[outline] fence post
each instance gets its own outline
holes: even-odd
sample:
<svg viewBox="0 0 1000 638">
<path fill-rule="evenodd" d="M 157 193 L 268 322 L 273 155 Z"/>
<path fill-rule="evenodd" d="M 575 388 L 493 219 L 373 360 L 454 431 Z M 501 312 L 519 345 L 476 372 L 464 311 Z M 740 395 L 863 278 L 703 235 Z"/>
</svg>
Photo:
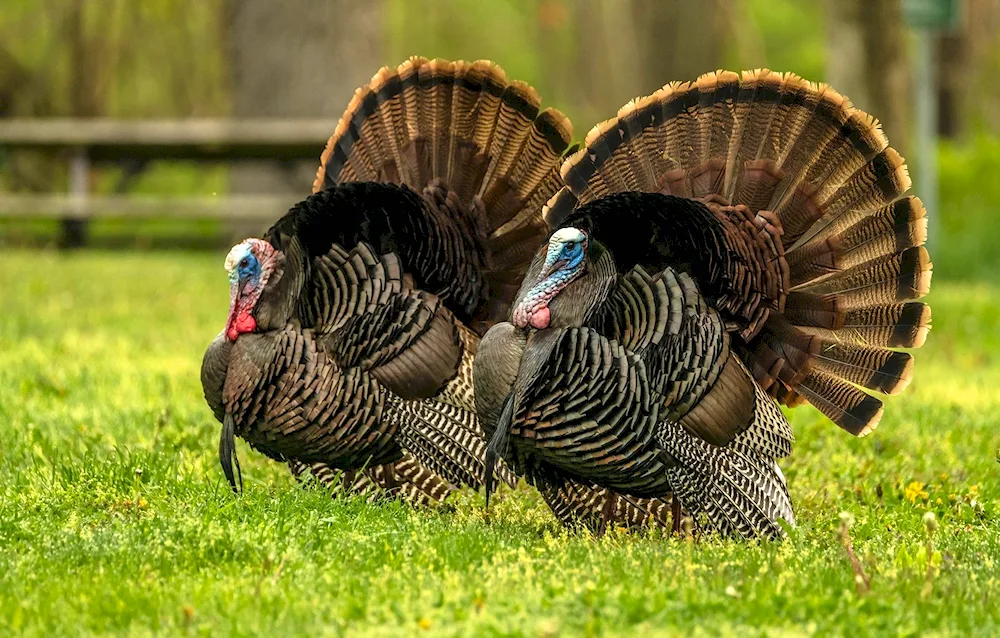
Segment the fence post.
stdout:
<svg viewBox="0 0 1000 638">
<path fill-rule="evenodd" d="M 86 242 L 87 226 L 87 218 L 85 210 L 89 193 L 90 171 L 90 163 L 86 147 L 75 148 L 70 160 L 69 171 L 70 193 L 72 201 L 73 215 L 62 219 L 62 232 L 59 245 L 64 248 L 79 248 L 84 246 Z"/>
</svg>

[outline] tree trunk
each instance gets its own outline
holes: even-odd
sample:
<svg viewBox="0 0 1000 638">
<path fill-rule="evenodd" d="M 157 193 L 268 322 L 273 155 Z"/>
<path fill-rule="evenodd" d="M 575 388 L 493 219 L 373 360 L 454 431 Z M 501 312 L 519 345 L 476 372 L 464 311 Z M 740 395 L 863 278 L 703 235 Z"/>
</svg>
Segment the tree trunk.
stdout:
<svg viewBox="0 0 1000 638">
<path fill-rule="evenodd" d="M 941 137 L 953 139 L 962 135 L 964 120 L 962 98 L 967 76 L 965 69 L 968 63 L 966 39 L 961 32 L 940 34 L 937 41 L 938 61 L 938 133 Z"/>
<path fill-rule="evenodd" d="M 901 0 L 827 0 L 827 81 L 839 92 L 849 97 L 854 105 L 878 118 L 891 142 L 904 156 L 910 138 L 911 120 L 909 73 Z"/>
<path fill-rule="evenodd" d="M 1000 71 L 1000 42 L 996 36 L 1000 29 L 1000 3 L 996 0 L 967 0 L 962 4 L 963 14 L 957 30 L 939 35 L 939 133 L 946 137 L 961 137 L 970 128 L 1000 135 L 1000 91 L 994 81 Z"/>
<path fill-rule="evenodd" d="M 668 82 L 676 80 L 687 81 L 723 66 L 728 41 L 727 30 L 730 24 L 725 15 L 733 0 L 717 0 L 713 2 L 692 2 L 685 0 L 631 0 L 620 2 L 616 0 L 580 0 L 574 4 L 573 20 L 577 38 L 574 80 L 577 88 L 575 101 L 588 123 L 592 124 L 615 116 L 619 108 L 634 97 L 650 94 Z"/>
<path fill-rule="evenodd" d="M 239 117 L 329 117 L 331 134 L 356 88 L 366 83 L 381 65 L 382 3 L 375 0 L 356 1 L 304 0 L 228 0 L 228 43 L 233 115 Z M 325 140 L 317 140 L 316 162 L 281 165 L 274 162 L 251 163 L 234 167 L 230 173 L 231 190 L 238 193 L 290 193 L 289 204 L 309 193 Z"/>
</svg>

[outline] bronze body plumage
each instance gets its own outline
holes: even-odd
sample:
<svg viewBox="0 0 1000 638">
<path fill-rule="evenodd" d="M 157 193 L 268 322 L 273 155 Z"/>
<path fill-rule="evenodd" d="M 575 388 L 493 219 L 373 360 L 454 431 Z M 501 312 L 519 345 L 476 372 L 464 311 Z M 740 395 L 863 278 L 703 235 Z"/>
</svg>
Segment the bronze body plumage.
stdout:
<svg viewBox="0 0 1000 638">
<path fill-rule="evenodd" d="M 914 300 L 927 292 L 930 276 L 924 212 L 917 198 L 900 198 L 910 185 L 904 165 L 873 120 L 829 87 L 766 71 L 711 73 L 692 83 L 671 83 L 653 95 L 632 102 L 588 135 L 586 147 L 566 161 L 561 172 L 566 185 L 547 205 L 546 220 L 555 231 L 537 253 L 505 323 L 496 324 L 481 341 L 474 368 L 477 408 L 492 451 L 548 494 L 575 484 L 609 489 L 609 497 L 675 498 L 700 527 L 746 536 L 781 534 L 780 520 L 794 521 L 786 484 L 775 460 L 789 454 L 793 436 L 777 405 L 810 402 L 841 427 L 858 436 L 870 432 L 882 417 L 882 402 L 860 388 L 893 395 L 911 378 L 911 355 L 889 348 L 921 346 L 929 327 L 929 307 Z"/>
<path fill-rule="evenodd" d="M 474 412 L 472 362 L 481 334 L 506 313 L 534 253 L 547 234 L 540 207 L 560 187 L 558 168 L 572 132 L 568 120 L 554 109 L 540 111 L 538 96 L 526 84 L 507 81 L 501 69 L 486 61 L 471 63 L 414 58 L 394 69 L 384 68 L 355 95 L 322 156 L 313 195 L 292 208 L 260 239 L 236 245 L 227 260 L 232 290 L 230 320 L 206 353 L 201 374 L 206 398 L 224 428 L 219 455 L 233 485 L 233 435 L 242 437 L 256 449 L 327 482 L 340 470 L 344 485 L 362 491 L 374 488 L 398 492 L 417 502 L 439 501 L 457 485 L 481 486 L 485 477 L 485 443 Z M 510 472 L 499 467 L 497 478 L 512 483 Z"/>
</svg>

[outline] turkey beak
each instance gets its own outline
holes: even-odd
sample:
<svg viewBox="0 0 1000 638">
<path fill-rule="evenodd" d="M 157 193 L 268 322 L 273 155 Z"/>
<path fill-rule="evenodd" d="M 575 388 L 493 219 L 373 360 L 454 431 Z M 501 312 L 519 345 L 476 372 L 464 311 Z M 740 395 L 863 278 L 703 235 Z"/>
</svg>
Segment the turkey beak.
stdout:
<svg viewBox="0 0 1000 638">
<path fill-rule="evenodd" d="M 542 271 L 539 277 L 538 281 L 542 281 L 549 277 L 553 274 L 558 271 L 562 268 L 567 265 L 567 261 L 563 259 L 558 259 Z"/>
</svg>

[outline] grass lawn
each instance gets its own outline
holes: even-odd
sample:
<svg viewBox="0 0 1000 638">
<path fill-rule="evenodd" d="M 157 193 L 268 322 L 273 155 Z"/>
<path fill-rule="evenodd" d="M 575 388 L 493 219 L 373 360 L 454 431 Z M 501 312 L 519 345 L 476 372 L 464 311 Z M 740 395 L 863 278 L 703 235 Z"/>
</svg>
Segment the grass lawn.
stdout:
<svg viewBox="0 0 1000 638">
<path fill-rule="evenodd" d="M 1000 634 L 1000 286 L 937 281 L 932 298 L 935 323 L 927 347 L 918 352 L 916 379 L 904 394 L 889 400 L 883 425 L 870 438 L 855 440 L 805 407 L 791 413 L 798 441 L 784 465 L 800 524 L 785 542 L 749 544 L 715 539 L 687 541 L 652 532 L 629 534 L 615 531 L 601 539 L 562 531 L 529 489 L 504 494 L 489 525 L 482 520 L 482 495 L 461 494 L 451 512 L 414 511 L 400 504 L 372 505 L 297 487 L 285 469 L 240 446 L 247 492 L 234 498 L 217 464 L 218 426 L 203 402 L 198 376 L 201 354 L 226 317 L 228 286 L 219 255 L 12 252 L 0 260 L 0 635 L 148 634 L 475 635 L 749 635 L 852 634 Z M 861 594 L 839 534 L 842 511 L 853 515 L 852 545 L 870 581 L 870 591 Z M 930 536 L 923 521 L 926 511 L 935 512 L 940 527 Z"/>
</svg>

